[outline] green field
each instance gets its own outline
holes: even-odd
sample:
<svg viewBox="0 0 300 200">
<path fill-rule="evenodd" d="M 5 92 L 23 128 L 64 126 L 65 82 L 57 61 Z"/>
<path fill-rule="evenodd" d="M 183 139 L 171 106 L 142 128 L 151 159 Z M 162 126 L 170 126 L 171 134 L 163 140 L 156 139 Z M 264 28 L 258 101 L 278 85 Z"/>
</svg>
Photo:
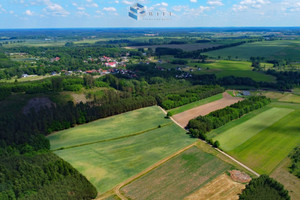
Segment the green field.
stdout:
<svg viewBox="0 0 300 200">
<path fill-rule="evenodd" d="M 70 129 L 64 130 L 54 134 L 51 134 L 48 138 L 51 144 L 51 149 L 58 149 L 64 147 L 64 148 L 88 143 L 122 137 L 142 132 L 146 130 L 152 129 L 162 125 L 170 123 L 171 121 L 170 119 L 166 119 L 164 114 L 158 106 L 154 106 L 133 111 L 107 118 L 98 120 L 93 122 L 75 127 Z"/>
<path fill-rule="evenodd" d="M 158 199 L 171 200 L 182 199 L 197 190 L 204 185 L 218 176 L 231 168 L 231 166 L 214 156 L 203 151 L 196 147 L 192 147 L 153 170 L 147 174 L 120 189 L 125 195 L 131 199 Z"/>
<path fill-rule="evenodd" d="M 212 96 L 208 98 L 197 101 L 189 104 L 169 110 L 169 112 L 173 115 L 186 111 L 199 106 L 215 101 L 222 99 L 223 95 L 222 94 L 219 94 Z"/>
<path fill-rule="evenodd" d="M 230 151 L 234 149 L 242 144 L 263 130 L 267 128 L 293 111 L 292 109 L 280 108 L 272 108 L 256 116 L 245 122 L 230 129 L 215 137 L 214 140 L 218 140 L 221 144 L 221 148 L 226 151 Z"/>
<path fill-rule="evenodd" d="M 189 66 L 193 68 L 195 74 L 214 74 L 219 78 L 226 77 L 226 76 L 247 77 L 254 79 L 252 80 L 258 81 L 273 82 L 276 80 L 275 77 L 259 72 L 255 71 L 252 71 L 251 63 L 250 62 L 242 61 L 235 61 L 221 60 L 211 63 L 189 63 Z M 197 69 L 199 66 L 201 69 L 199 72 Z M 197 68 L 194 68 L 196 64 Z"/>
<path fill-rule="evenodd" d="M 227 59 L 229 55 L 232 59 L 238 59 L 249 60 L 251 56 L 258 57 L 264 57 L 268 59 L 282 59 L 294 61 L 300 61 L 300 40 L 276 40 L 274 41 L 266 41 L 251 43 L 244 44 L 239 46 L 213 51 L 211 51 L 204 54 L 217 59 L 219 55 L 223 59 Z"/>
<path fill-rule="evenodd" d="M 111 189 L 118 184 L 168 156 L 189 145 L 196 141 L 196 139 L 190 138 L 183 129 L 172 123 L 167 119 L 164 118 L 164 113 L 157 107 L 149 107 L 120 115 L 73 128 L 66 131 L 59 132 L 49 137 L 51 144 L 57 144 L 53 149 L 61 147 L 70 147 L 66 149 L 53 152 L 67 161 L 87 178 L 97 188 L 98 192 L 103 193 Z M 163 123 L 166 125 L 159 128 L 158 125 Z M 78 147 L 72 147 L 75 143 Z"/>
<path fill-rule="evenodd" d="M 252 114 L 246 121 L 244 117 L 234 121 L 232 125 L 221 127 L 223 131 L 219 131 L 219 134 L 213 133 L 209 133 L 214 136 L 213 140 L 218 140 L 221 144 L 221 148 L 231 155 L 233 156 L 246 165 L 261 174 L 270 174 L 275 167 L 285 158 L 286 158 L 292 149 L 300 144 L 300 131 L 299 127 L 300 115 L 299 106 L 296 104 L 272 103 L 271 108 L 263 108 L 261 113 L 257 115 Z M 294 111 L 293 109 L 298 109 Z"/>
</svg>

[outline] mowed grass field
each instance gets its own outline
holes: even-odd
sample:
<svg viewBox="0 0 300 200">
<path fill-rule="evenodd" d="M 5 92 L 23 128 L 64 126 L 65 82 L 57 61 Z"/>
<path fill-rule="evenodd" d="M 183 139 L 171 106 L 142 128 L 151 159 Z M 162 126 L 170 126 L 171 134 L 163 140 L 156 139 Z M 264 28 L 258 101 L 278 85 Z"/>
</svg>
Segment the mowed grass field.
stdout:
<svg viewBox="0 0 300 200">
<path fill-rule="evenodd" d="M 275 77 L 260 72 L 254 71 L 252 71 L 251 62 L 241 61 L 240 61 L 219 60 L 211 63 L 189 63 L 190 67 L 194 68 L 194 72 L 192 73 L 199 74 L 214 74 L 219 78 L 226 77 L 226 76 L 247 77 L 254 79 L 252 80 L 259 81 L 272 82 L 276 81 Z M 200 72 L 194 67 L 196 66 L 201 68 Z"/>
<path fill-rule="evenodd" d="M 177 114 L 191 109 L 208 103 L 222 99 L 223 97 L 222 93 L 215 95 L 192 103 L 184 105 L 180 107 L 175 108 L 168 111 L 169 112 L 173 115 L 176 115 Z"/>
<path fill-rule="evenodd" d="M 294 61 L 300 61 L 300 40 L 276 40 L 274 41 L 266 41 L 244 44 L 239 46 L 208 52 L 204 54 L 216 58 L 219 56 L 224 59 L 227 59 L 229 55 L 232 58 L 236 58 L 245 60 L 249 60 L 251 56 L 256 57 L 264 57 L 268 59 L 282 59 Z"/>
<path fill-rule="evenodd" d="M 164 114 L 159 107 L 153 106 L 133 111 L 107 118 L 98 120 L 90 123 L 78 126 L 49 135 L 48 137 L 49 141 L 50 139 L 51 149 L 67 148 L 68 147 L 105 140 L 122 137 L 141 132 L 151 129 L 156 128 L 160 125 L 171 123 L 171 119 L 166 119 Z"/>
<path fill-rule="evenodd" d="M 293 148 L 300 144 L 300 130 L 299 126 L 300 116 L 300 109 L 292 104 L 288 104 L 280 103 L 278 107 L 275 103 L 271 105 L 274 108 L 269 108 L 257 115 L 252 116 L 251 118 L 246 120 L 242 118 L 234 121 L 235 126 L 228 125 L 227 129 L 214 137 L 213 140 L 217 140 L 221 143 L 221 148 L 234 157 L 260 174 L 270 174 L 283 159 L 286 158 Z"/>
<path fill-rule="evenodd" d="M 50 143 L 57 145 L 53 149 L 61 147 L 69 147 L 62 150 L 57 150 L 53 152 L 68 162 L 86 177 L 97 189 L 99 193 L 107 192 L 117 185 L 149 167 L 168 156 L 195 142 L 197 139 L 190 138 L 183 129 L 173 123 L 168 119 L 164 119 L 165 115 L 159 107 L 154 106 L 137 110 L 101 120 L 67 130 L 68 132 L 62 131 L 50 136 Z M 161 124 L 165 124 L 160 128 L 157 126 Z M 78 146 L 72 147 L 73 143 Z"/>
<path fill-rule="evenodd" d="M 272 108 L 260 114 L 241 124 L 234 127 L 215 137 L 214 140 L 218 140 L 221 144 L 221 148 L 226 151 L 230 151 L 234 149 L 242 144 L 252 137 L 254 136 L 263 130 L 274 124 L 276 122 L 293 111 L 292 109 L 282 108 Z"/>
<path fill-rule="evenodd" d="M 214 156 L 203 151 L 196 147 L 192 147 L 153 170 L 147 174 L 132 182 L 121 189 L 125 196 L 131 199 L 156 199 L 169 200 L 183 199 L 198 190 L 202 186 L 209 182 L 231 168 L 231 166 Z"/>
</svg>

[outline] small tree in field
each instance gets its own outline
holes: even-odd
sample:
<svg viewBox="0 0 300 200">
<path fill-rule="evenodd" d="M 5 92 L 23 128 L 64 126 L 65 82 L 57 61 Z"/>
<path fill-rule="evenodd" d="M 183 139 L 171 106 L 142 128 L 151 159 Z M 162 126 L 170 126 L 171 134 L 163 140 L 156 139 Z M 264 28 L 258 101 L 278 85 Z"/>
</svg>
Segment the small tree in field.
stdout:
<svg viewBox="0 0 300 200">
<path fill-rule="evenodd" d="M 213 144 L 213 147 L 218 148 L 220 147 L 220 145 L 219 141 L 216 140 Z"/>
</svg>

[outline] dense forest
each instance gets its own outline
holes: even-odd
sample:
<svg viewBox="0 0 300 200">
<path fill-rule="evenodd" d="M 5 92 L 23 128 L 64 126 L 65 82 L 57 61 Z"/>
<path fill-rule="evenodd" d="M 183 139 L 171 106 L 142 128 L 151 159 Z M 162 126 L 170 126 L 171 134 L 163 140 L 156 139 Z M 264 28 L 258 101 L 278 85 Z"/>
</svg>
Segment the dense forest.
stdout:
<svg viewBox="0 0 300 200">
<path fill-rule="evenodd" d="M 206 85 L 208 86 L 198 86 L 191 89 L 188 89 L 184 92 L 177 94 L 168 94 L 164 99 L 161 104 L 162 107 L 168 110 L 177 107 L 193 102 L 212 96 L 220 93 L 224 92 L 224 88 L 217 86 L 212 86 Z"/>
<path fill-rule="evenodd" d="M 284 189 L 283 185 L 271 178 L 266 175 L 261 175 L 260 177 L 252 180 L 250 182 L 239 196 L 239 200 L 290 200 L 290 197 L 287 190 Z"/>
<path fill-rule="evenodd" d="M 0 152 L 0 200 L 13 200 L 17 199 L 22 200 L 63 199 L 77 200 L 90 199 L 95 198 L 97 194 L 95 187 L 82 175 L 77 172 L 72 166 L 58 157 L 54 154 L 49 152 L 35 152 L 32 150 L 29 152 L 30 147 L 28 146 L 27 153 L 23 154 L 18 150 L 10 146 L 6 147 L 1 145 Z"/>
<path fill-rule="evenodd" d="M 296 147 L 290 155 L 289 157 L 291 158 L 292 163 L 289 168 L 290 168 L 290 172 L 292 173 L 299 178 L 300 178 L 300 147 Z"/>
<path fill-rule="evenodd" d="M 205 116 L 200 116 L 194 119 L 190 120 L 187 126 L 189 130 L 189 134 L 194 137 L 199 138 L 203 140 L 207 140 L 207 138 L 206 133 L 210 132 L 212 130 L 224 125 L 225 124 L 233 120 L 237 119 L 250 112 L 257 109 L 261 108 L 266 105 L 270 103 L 270 99 L 267 98 L 263 96 L 258 96 L 260 97 L 251 97 L 227 107 L 226 108 L 215 111 Z M 216 142 L 215 146 L 218 147 L 219 145 L 217 141 Z"/>
</svg>

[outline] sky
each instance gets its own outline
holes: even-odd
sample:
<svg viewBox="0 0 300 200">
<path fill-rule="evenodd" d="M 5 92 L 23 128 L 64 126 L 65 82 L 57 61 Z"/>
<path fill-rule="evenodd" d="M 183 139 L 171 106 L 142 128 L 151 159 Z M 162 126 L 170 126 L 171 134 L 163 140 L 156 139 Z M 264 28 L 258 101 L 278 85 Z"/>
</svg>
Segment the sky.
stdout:
<svg viewBox="0 0 300 200">
<path fill-rule="evenodd" d="M 300 26 L 300 0 L 161 0 L 80 0 L 0 0 L 0 29 L 23 28 L 87 28 L 92 27 L 96 28 L 107 27 L 260 27 L 269 26 L 273 27 L 278 26 Z M 145 6 L 146 16 L 138 21 L 128 17 L 129 7 L 134 5 L 135 3 L 139 3 Z M 151 12 L 158 16 L 148 15 Z M 164 12 L 166 16 L 162 16 Z"/>
</svg>

